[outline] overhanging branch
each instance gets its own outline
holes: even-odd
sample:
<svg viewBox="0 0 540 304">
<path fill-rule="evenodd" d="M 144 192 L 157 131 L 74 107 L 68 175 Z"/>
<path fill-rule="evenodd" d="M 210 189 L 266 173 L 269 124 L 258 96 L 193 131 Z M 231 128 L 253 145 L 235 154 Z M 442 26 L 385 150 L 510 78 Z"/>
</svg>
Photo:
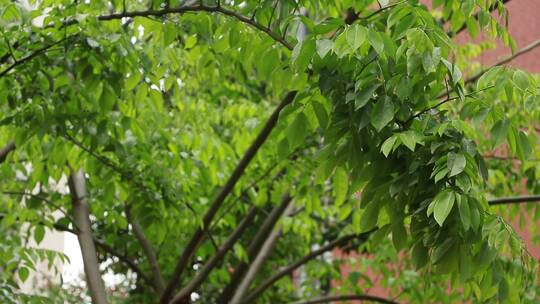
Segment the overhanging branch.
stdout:
<svg viewBox="0 0 540 304">
<path fill-rule="evenodd" d="M 14 150 L 15 150 L 16 147 L 14 142 L 13 141 L 9 141 L 4 147 L 0 149 L 0 164 L 4 162 L 7 157 L 8 154 Z"/>
<path fill-rule="evenodd" d="M 265 33 L 274 40 L 278 42 L 291 51 L 294 47 L 282 37 L 273 31 L 268 27 L 257 22 L 253 19 L 233 11 L 220 6 L 209 6 L 202 4 L 200 5 L 187 6 L 172 8 L 166 8 L 157 10 L 149 9 L 151 10 L 123 12 L 106 15 L 98 16 L 97 19 L 103 21 L 134 17 L 157 17 L 172 14 L 182 14 L 192 12 L 196 12 L 219 13 L 236 19 L 260 31 Z M 76 23 L 76 20 L 69 22 L 72 23 Z"/>
<path fill-rule="evenodd" d="M 10 72 L 12 70 L 18 66 L 23 64 L 31 60 L 36 57 L 49 51 L 55 46 L 56 46 L 62 43 L 68 39 L 71 39 L 73 36 L 69 37 L 67 37 L 59 40 L 50 44 L 45 46 L 38 49 L 32 53 L 16 61 L 0 72 L 0 78 L 4 76 Z"/>
<path fill-rule="evenodd" d="M 378 303 L 395 304 L 399 304 L 392 300 L 370 295 L 363 294 L 359 295 L 344 295 L 328 296 L 324 296 L 307 300 L 298 301 L 291 304 L 314 304 L 334 302 L 343 301 L 351 301 L 356 300 L 374 302 Z"/>
<path fill-rule="evenodd" d="M 494 205 L 513 204 L 517 204 L 535 202 L 540 202 L 540 195 L 532 195 L 528 196 L 523 196 L 509 197 L 499 198 L 488 200 L 489 205 Z"/>
<path fill-rule="evenodd" d="M 349 242 L 354 239 L 361 239 L 365 240 L 370 234 L 374 232 L 377 228 L 359 235 L 349 235 L 342 237 L 327 244 L 299 259 L 293 263 L 287 266 L 263 282 L 243 299 L 242 304 L 252 303 L 255 299 L 261 295 L 265 290 L 271 286 L 277 281 L 287 275 L 291 273 L 296 269 L 301 266 L 324 253 L 331 250 L 336 247 L 341 246 Z"/>
<path fill-rule="evenodd" d="M 465 80 L 465 84 L 469 84 L 474 82 L 477 80 L 490 69 L 494 67 L 503 65 L 509 62 L 510 62 L 518 57 L 531 51 L 535 49 L 540 46 L 540 40 L 537 40 L 525 47 L 519 50 L 515 53 L 511 55 L 506 57 L 492 65 L 488 68 L 483 70 L 471 77 Z"/>
</svg>

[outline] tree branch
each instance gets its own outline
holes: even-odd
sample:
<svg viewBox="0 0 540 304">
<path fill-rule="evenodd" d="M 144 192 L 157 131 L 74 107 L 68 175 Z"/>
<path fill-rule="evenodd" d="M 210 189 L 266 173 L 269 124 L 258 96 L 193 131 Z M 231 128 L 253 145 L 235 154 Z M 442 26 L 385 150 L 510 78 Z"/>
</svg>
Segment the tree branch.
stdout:
<svg viewBox="0 0 540 304">
<path fill-rule="evenodd" d="M 294 47 L 283 38 L 269 28 L 257 22 L 251 18 L 242 15 L 221 6 L 217 6 L 213 7 L 202 4 L 200 5 L 187 6 L 171 8 L 166 8 L 158 10 L 151 10 L 123 12 L 107 15 L 98 16 L 97 19 L 102 21 L 120 19 L 128 17 L 148 17 L 152 16 L 156 17 L 171 14 L 181 14 L 191 12 L 198 12 L 219 13 L 236 19 L 260 31 L 265 33 L 274 40 L 278 42 L 291 51 Z M 76 23 L 76 21 L 74 20 L 69 23 Z"/>
<path fill-rule="evenodd" d="M 69 36 L 71 37 L 66 37 L 55 42 L 38 49 L 32 53 L 24 57 L 17 61 L 16 61 L 9 66 L 7 68 L 0 72 L 0 78 L 4 76 L 12 70 L 18 66 L 23 64 L 44 53 L 48 52 L 52 47 L 56 46 L 65 41 L 68 39 L 72 38 L 74 36 Z"/>
<path fill-rule="evenodd" d="M 149 262 L 153 278 L 153 286 L 155 290 L 158 294 L 162 294 L 164 287 L 164 282 L 155 252 L 152 246 L 146 237 L 143 230 L 138 221 L 133 215 L 131 211 L 131 207 L 127 206 L 125 210 L 128 221 L 130 223 L 136 238 L 140 244 Z"/>
<path fill-rule="evenodd" d="M 213 255 L 196 275 L 180 292 L 176 294 L 171 303 L 184 303 L 192 293 L 194 291 L 201 285 L 211 272 L 219 263 L 233 246 L 239 239 L 252 222 L 258 210 L 256 207 L 251 207 L 244 218 L 223 245 L 220 246 L 217 252 Z"/>
<path fill-rule="evenodd" d="M 138 277 L 142 278 L 148 285 L 152 286 L 151 280 L 142 271 L 138 266 L 138 265 L 133 262 L 131 258 L 127 256 L 120 253 L 115 249 L 107 244 L 103 241 L 93 237 L 93 240 L 97 247 L 99 247 L 104 251 L 112 256 L 116 257 L 135 273 L 136 273 Z M 53 224 L 53 227 L 57 230 L 71 233 L 77 236 L 77 231 L 74 230 L 62 225 L 58 224 Z"/>
<path fill-rule="evenodd" d="M 203 219 L 203 227 L 196 230 L 179 259 L 170 279 L 161 297 L 160 303 L 167 303 L 180 280 L 181 275 L 205 236 L 204 232 L 210 225 L 215 215 L 223 203 L 225 199 L 232 191 L 237 182 L 243 174 L 246 168 L 260 148 L 264 143 L 277 123 L 280 113 L 284 107 L 291 103 L 296 95 L 296 90 L 288 93 L 271 115 L 264 126 L 234 170 L 226 183 L 222 188 L 210 206 Z"/>
<path fill-rule="evenodd" d="M 38 194 L 33 194 L 29 192 L 21 191 L 0 191 L 0 193 L 8 195 L 13 195 L 20 196 L 24 198 L 26 196 L 40 200 L 54 207 L 57 211 L 61 212 L 64 216 L 73 222 L 75 222 L 73 220 L 61 207 L 45 197 L 42 196 Z"/>
<path fill-rule="evenodd" d="M 347 12 L 347 15 L 345 19 L 345 23 L 350 25 L 351 24 L 358 20 L 366 20 L 371 18 L 385 11 L 386 10 L 396 6 L 408 2 L 406 1 L 401 1 L 385 6 L 386 7 L 381 7 L 373 12 L 366 16 L 360 16 L 360 13 L 355 12 L 353 8 L 349 8 Z"/>
<path fill-rule="evenodd" d="M 8 154 L 14 150 L 15 150 L 16 147 L 14 142 L 13 141 L 9 141 L 4 147 L 0 149 L 0 164 L 4 162 L 7 157 Z"/>
<path fill-rule="evenodd" d="M 213 7 L 201 4 L 202 5 L 197 5 L 172 8 L 166 8 L 158 10 L 151 9 L 142 11 L 135 11 L 116 13 L 98 16 L 96 20 L 105 21 L 133 17 L 156 17 L 171 14 L 181 14 L 191 12 L 196 12 L 219 13 L 236 19 L 243 23 L 247 24 L 256 29 L 266 34 L 274 40 L 290 50 L 293 50 L 293 46 L 283 37 L 282 37 L 267 27 L 257 22 L 253 19 L 242 15 L 238 13 L 220 6 Z M 48 51 L 53 47 L 72 37 L 66 37 L 49 45 L 43 47 L 35 51 L 31 54 L 16 61 L 4 70 L 0 72 L 0 78 L 4 76 L 16 67 L 23 64 Z M 68 26 L 78 24 L 78 20 L 73 19 L 63 23 L 63 26 Z M 0 61 L 5 61 L 4 55 Z"/>
<path fill-rule="evenodd" d="M 465 80 L 465 84 L 469 84 L 476 81 L 477 80 L 490 69 L 494 67 L 503 65 L 515 59 L 516 58 L 533 50 L 540 46 L 540 40 L 537 40 L 525 47 L 519 50 L 515 53 L 511 55 L 506 57 L 492 65 L 488 68 L 483 70 L 471 77 Z"/>
<path fill-rule="evenodd" d="M 292 198 L 287 194 L 278 206 L 274 207 L 257 232 L 248 246 L 247 251 L 248 260 L 251 261 L 255 258 L 261 247 L 264 242 L 289 204 Z M 228 303 L 238 286 L 249 266 L 246 262 L 242 261 L 235 268 L 230 281 L 225 287 L 219 297 L 217 303 Z"/>
<path fill-rule="evenodd" d="M 282 229 L 271 229 L 270 233 L 265 240 L 252 263 L 249 266 L 246 273 L 235 292 L 231 299 L 230 304 L 238 304 L 242 303 L 245 296 L 248 292 L 251 285 L 260 269 L 267 259 L 274 247 L 282 233 Z M 287 201 L 287 205 L 284 212 L 283 211 L 283 216 L 287 216 L 292 210 L 293 204 L 290 204 L 290 200 L 287 194 L 283 201 Z"/>
<path fill-rule="evenodd" d="M 72 172 L 69 178 L 69 187 L 72 198 L 72 202 L 74 218 L 74 223 L 77 228 L 77 235 L 82 254 L 87 283 L 90 295 L 94 304 L 106 304 L 107 302 L 104 284 L 100 273 L 97 255 L 91 228 L 91 224 L 89 216 L 89 207 L 87 201 L 87 197 L 84 172 L 80 169 L 76 172 Z"/>
<path fill-rule="evenodd" d="M 493 205 L 512 204 L 517 204 L 535 202 L 540 202 L 540 195 L 532 195 L 528 196 L 524 196 L 510 197 L 499 198 L 488 200 L 489 205 Z"/>
<path fill-rule="evenodd" d="M 369 295 L 347 295 L 325 296 L 315 298 L 308 300 L 304 300 L 291 303 L 294 304 L 314 304 L 334 302 L 340 301 L 350 301 L 357 300 L 374 302 L 378 303 L 395 304 L 399 304 L 392 300 L 387 299 L 380 297 Z"/>
<path fill-rule="evenodd" d="M 427 108 L 415 114 L 408 119 L 404 122 L 404 125 L 406 125 L 414 119 L 432 110 L 437 108 L 446 103 L 450 101 L 455 100 L 461 98 L 458 96 L 454 96 L 456 97 L 448 97 L 433 106 Z M 494 87 L 494 85 L 491 85 L 484 88 L 474 92 L 464 95 L 464 97 L 470 97 L 483 91 L 490 89 Z M 443 96 L 439 96 L 438 98 L 442 97 Z"/>
<path fill-rule="evenodd" d="M 342 237 L 327 244 L 303 257 L 291 264 L 287 266 L 266 280 L 245 297 L 241 303 L 251 303 L 267 289 L 271 286 L 277 281 L 289 274 L 302 265 L 324 253 L 331 250 L 336 247 L 342 246 L 352 240 L 358 238 L 364 240 L 372 233 L 378 229 L 375 228 L 359 235 L 349 235 Z"/>
</svg>

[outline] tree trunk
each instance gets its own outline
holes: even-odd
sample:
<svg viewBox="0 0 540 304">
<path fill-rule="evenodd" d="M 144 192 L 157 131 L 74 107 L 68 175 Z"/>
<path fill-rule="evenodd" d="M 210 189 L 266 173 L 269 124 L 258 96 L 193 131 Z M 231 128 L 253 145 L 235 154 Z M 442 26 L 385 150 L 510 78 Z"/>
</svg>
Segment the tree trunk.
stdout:
<svg viewBox="0 0 540 304">
<path fill-rule="evenodd" d="M 99 264 L 92 234 L 90 218 L 89 217 L 89 207 L 87 201 L 87 197 L 84 173 L 81 168 L 76 172 L 72 172 L 69 179 L 69 188 L 72 199 L 73 217 L 76 228 L 78 239 L 82 254 L 87 285 L 93 304 L 107 304 L 105 289 L 99 270 Z"/>
</svg>

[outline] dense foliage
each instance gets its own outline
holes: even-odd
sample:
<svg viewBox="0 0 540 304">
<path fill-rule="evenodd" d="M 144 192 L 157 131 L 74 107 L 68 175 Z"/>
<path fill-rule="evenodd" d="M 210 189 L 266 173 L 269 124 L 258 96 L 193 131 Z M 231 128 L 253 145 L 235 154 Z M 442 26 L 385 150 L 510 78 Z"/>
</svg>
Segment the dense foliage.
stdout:
<svg viewBox="0 0 540 304">
<path fill-rule="evenodd" d="M 29 236 L 39 244 L 48 228 L 79 234 L 90 292 L 82 297 L 104 304 L 98 281 L 91 278 L 92 254 L 112 272 L 125 275 L 125 284 L 115 291 L 107 290 L 107 301 L 117 303 L 189 303 L 281 303 L 338 294 L 365 297 L 373 287 L 383 287 L 389 296 L 372 300 L 416 303 L 439 302 L 534 302 L 537 298 L 537 265 L 512 227 L 529 210 L 526 221 L 538 220 L 540 212 L 535 204 L 490 206 L 489 198 L 540 192 L 537 139 L 540 117 L 539 78 L 522 71 L 501 67 L 485 69 L 467 63 L 478 50 L 474 45 L 457 45 L 451 38 L 466 28 L 472 37 L 484 33 L 518 51 L 506 29 L 507 13 L 501 0 L 435 0 L 427 7 L 417 1 L 191 1 L 1 1 L 0 84 L 0 203 L 0 299 L 4 302 L 22 300 L 32 302 L 60 299 L 76 302 L 81 293 L 71 289 L 43 291 L 44 297 L 19 294 L 17 288 L 39 261 L 65 260 L 64 255 L 31 247 Z"/>
</svg>

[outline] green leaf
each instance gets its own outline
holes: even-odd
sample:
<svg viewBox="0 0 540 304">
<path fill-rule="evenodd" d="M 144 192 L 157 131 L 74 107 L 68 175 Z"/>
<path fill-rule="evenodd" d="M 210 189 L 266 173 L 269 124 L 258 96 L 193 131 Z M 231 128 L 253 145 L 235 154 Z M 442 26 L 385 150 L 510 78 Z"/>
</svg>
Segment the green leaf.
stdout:
<svg viewBox="0 0 540 304">
<path fill-rule="evenodd" d="M 43 225 L 37 225 L 34 230 L 34 239 L 38 245 L 39 244 L 40 244 L 44 238 L 45 230 Z"/>
<path fill-rule="evenodd" d="M 394 117 L 394 106 L 392 102 L 387 98 L 382 99 L 384 100 L 379 100 L 375 105 L 372 111 L 371 116 L 371 123 L 378 132 L 387 125 Z"/>
<path fill-rule="evenodd" d="M 373 228 L 377 225 L 378 217 L 380 209 L 380 206 L 377 201 L 371 201 L 366 207 L 362 215 L 360 223 L 361 231 L 363 232 L 368 231 Z"/>
<path fill-rule="evenodd" d="M 368 41 L 378 54 L 381 54 L 384 50 L 384 42 L 382 36 L 381 37 L 382 34 L 375 30 L 371 29 L 369 29 L 367 35 Z"/>
<path fill-rule="evenodd" d="M 319 126 L 323 129 L 325 129 L 328 125 L 328 114 L 326 108 L 321 103 L 316 100 L 311 100 L 311 104 L 316 116 L 319 123 Z"/>
<path fill-rule="evenodd" d="M 434 217 L 437 223 L 442 226 L 447 217 L 450 213 L 454 204 L 455 196 L 454 192 L 448 190 L 439 193 L 434 199 L 432 203 L 433 205 L 433 211 Z"/>
<path fill-rule="evenodd" d="M 141 77 L 141 74 L 137 72 L 132 72 L 132 73 L 125 81 L 125 89 L 127 90 L 131 90 L 136 87 L 136 86 L 139 82 Z"/>
<path fill-rule="evenodd" d="M 307 118 L 303 112 L 300 112 L 296 117 L 292 124 L 288 127 L 287 132 L 287 137 L 289 144 L 291 150 L 293 150 L 300 145 L 304 143 L 304 138 L 307 132 L 308 122 Z"/>
<path fill-rule="evenodd" d="M 517 153 L 519 158 L 523 161 L 527 159 L 531 153 L 532 151 L 528 138 L 525 132 L 519 130 L 517 136 Z"/>
<path fill-rule="evenodd" d="M 392 225 L 392 241 L 394 246 L 398 251 L 403 249 L 406 248 L 407 244 L 407 234 L 404 226 L 403 223 L 397 222 L 393 224 Z"/>
<path fill-rule="evenodd" d="M 492 129 L 491 129 L 493 148 L 498 147 L 504 140 L 507 137 L 509 128 L 509 122 L 507 119 L 503 119 L 496 122 Z"/>
<path fill-rule="evenodd" d="M 468 199 L 467 196 L 462 196 L 460 201 L 459 199 L 458 204 L 458 205 L 460 216 L 461 221 L 463 225 L 463 228 L 467 231 L 471 226 L 471 216 L 470 212 Z"/>
<path fill-rule="evenodd" d="M 383 154 L 385 157 L 389 157 L 388 156 L 394 146 L 395 143 L 398 138 L 398 136 L 397 135 L 393 135 L 384 141 L 381 147 L 381 150 Z"/>
<path fill-rule="evenodd" d="M 339 221 L 343 221 L 347 219 L 347 217 L 351 214 L 352 210 L 352 208 L 351 204 L 346 204 L 342 206 L 341 207 L 339 210 L 338 219 Z"/>
<path fill-rule="evenodd" d="M 258 61 L 257 67 L 262 79 L 266 79 L 270 78 L 273 71 L 279 66 L 280 62 L 280 60 L 278 52 L 273 48 L 269 48 L 263 55 L 264 60 L 262 60 Z"/>
<path fill-rule="evenodd" d="M 22 283 L 23 281 L 23 283 L 28 279 L 29 273 L 29 272 L 28 268 L 22 266 L 18 268 L 18 276 Z"/>
<path fill-rule="evenodd" d="M 514 72 L 513 80 L 516 85 L 522 90 L 526 90 L 529 86 L 529 79 L 528 75 L 524 72 L 520 70 L 518 70 Z"/>
<path fill-rule="evenodd" d="M 330 50 L 332 49 L 333 45 L 333 41 L 326 39 L 316 40 L 316 47 L 317 53 L 320 57 L 321 59 L 325 58 L 325 57 Z"/>
<path fill-rule="evenodd" d="M 442 259 L 450 249 L 455 243 L 455 239 L 447 238 L 443 243 L 436 247 L 435 248 L 431 257 L 432 263 L 436 264 L 437 263 L 441 261 Z"/>
<path fill-rule="evenodd" d="M 337 167 L 334 175 L 333 182 L 333 188 L 335 196 L 335 201 L 334 203 L 338 206 L 339 206 L 344 202 L 347 197 L 349 182 L 349 180 L 347 172 L 341 167 Z"/>
<path fill-rule="evenodd" d="M 450 171 L 449 177 L 455 176 L 463 171 L 466 165 L 466 159 L 464 155 L 460 153 L 455 154 L 457 153 L 450 152 L 449 154 L 448 152 L 447 168 L 448 167 Z"/>
<path fill-rule="evenodd" d="M 370 84 L 367 88 L 363 89 L 360 93 L 358 93 L 355 99 L 355 110 L 357 110 L 365 106 L 368 102 L 373 96 L 374 92 L 382 85 L 379 83 L 372 83 L 374 84 Z"/>
<path fill-rule="evenodd" d="M 364 27 L 358 24 L 355 24 L 350 27 L 347 30 L 346 38 L 347 42 L 353 51 L 355 51 L 362 46 L 362 44 L 366 41 L 367 31 Z"/>
<path fill-rule="evenodd" d="M 302 43 L 297 45 L 293 51 L 292 58 L 293 61 L 296 65 L 299 71 L 303 71 L 307 68 L 311 61 L 316 50 L 316 42 L 312 39 L 305 39 Z"/>
<path fill-rule="evenodd" d="M 197 35 L 195 34 L 190 36 L 186 39 L 185 44 L 185 46 L 184 44 L 185 49 L 189 49 L 195 46 L 197 42 Z"/>
<path fill-rule="evenodd" d="M 426 265 L 429 259 L 428 250 L 422 243 L 421 241 L 415 244 L 412 249 L 412 257 L 413 263 L 416 269 L 419 269 Z"/>
<path fill-rule="evenodd" d="M 414 152 L 416 144 L 422 142 L 418 140 L 418 135 L 413 131 L 406 131 L 404 132 L 399 134 L 399 137 L 402 143 L 408 148 L 412 151 Z"/>
</svg>

